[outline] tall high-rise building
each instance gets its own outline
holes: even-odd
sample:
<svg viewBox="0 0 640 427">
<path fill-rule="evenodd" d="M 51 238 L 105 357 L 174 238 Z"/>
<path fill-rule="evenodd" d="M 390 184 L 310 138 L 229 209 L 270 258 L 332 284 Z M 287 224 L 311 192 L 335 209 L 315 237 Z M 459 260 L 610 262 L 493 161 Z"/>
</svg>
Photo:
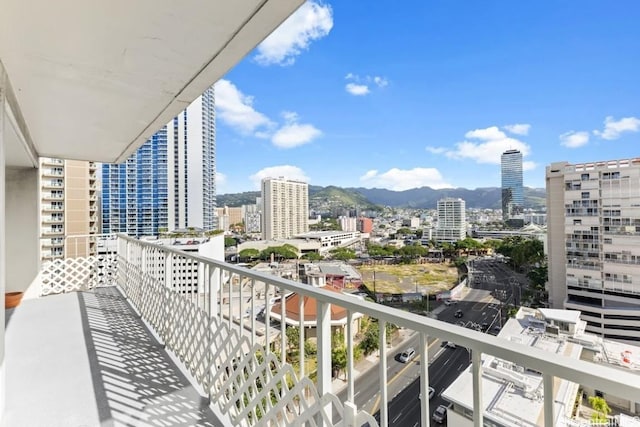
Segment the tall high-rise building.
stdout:
<svg viewBox="0 0 640 427">
<path fill-rule="evenodd" d="M 266 178 L 261 181 L 262 214 L 262 236 L 263 240 L 285 239 L 308 231 L 308 184 L 303 182 L 288 180 L 284 178 Z"/>
<path fill-rule="evenodd" d="M 167 156 L 167 131 L 166 126 L 157 132 L 131 156 L 122 164 L 102 164 L 102 221 L 104 233 L 115 233 L 120 232 L 135 236 L 148 235 L 157 235 L 160 228 L 168 228 L 168 181 Z"/>
<path fill-rule="evenodd" d="M 640 247 L 638 240 L 640 233 L 640 159 L 630 159 L 579 164 L 558 162 L 546 167 L 548 256 L 549 262 L 549 298 L 551 307 L 581 310 L 581 318 L 586 321 L 588 331 L 611 339 L 640 342 Z"/>
<path fill-rule="evenodd" d="M 168 124 L 158 131 L 123 164 L 104 164 L 102 172 L 102 213 L 103 229 L 105 233 L 122 232 L 131 235 L 157 235 L 162 229 L 173 230 L 193 227 L 208 230 L 216 228 L 215 147 L 215 119 L 214 92 L 212 86 Z"/>
<path fill-rule="evenodd" d="M 458 198 L 445 198 L 437 201 L 437 224 L 434 235 L 434 239 L 439 242 L 454 242 L 465 239 L 466 235 L 466 221 L 465 200 Z"/>
<path fill-rule="evenodd" d="M 168 216 L 169 230 L 196 227 L 211 231 L 217 227 L 216 206 L 215 113 L 214 90 L 212 86 L 191 104 L 167 126 L 168 160 L 169 177 L 168 182 L 169 203 Z"/>
<path fill-rule="evenodd" d="M 41 259 L 45 261 L 72 256 L 87 256 L 96 254 L 96 241 L 85 237 L 99 232 L 97 192 L 97 165 L 92 162 L 65 160 L 50 158 L 40 158 L 40 177 Z"/>
<path fill-rule="evenodd" d="M 523 214 L 524 197 L 523 184 L 522 159 L 522 153 L 517 150 L 506 150 L 501 157 L 502 199 L 502 206 L 503 220 L 508 223 L 518 226 L 522 226 L 524 221 Z"/>
</svg>

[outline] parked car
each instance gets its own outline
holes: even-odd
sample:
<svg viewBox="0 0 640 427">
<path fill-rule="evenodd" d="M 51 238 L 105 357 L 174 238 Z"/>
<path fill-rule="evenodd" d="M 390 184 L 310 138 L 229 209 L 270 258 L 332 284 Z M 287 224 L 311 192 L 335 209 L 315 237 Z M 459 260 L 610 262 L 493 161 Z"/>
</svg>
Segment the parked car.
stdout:
<svg viewBox="0 0 640 427">
<path fill-rule="evenodd" d="M 457 310 L 454 315 L 455 318 L 461 318 L 463 317 L 463 313 L 462 310 Z"/>
<path fill-rule="evenodd" d="M 447 418 L 447 407 L 443 405 L 439 405 L 434 412 L 432 418 L 436 423 L 438 423 L 442 424 Z"/>
<path fill-rule="evenodd" d="M 452 305 L 453 304 L 457 304 L 458 301 L 456 300 L 450 299 L 446 299 L 444 302 L 445 305 L 448 306 Z"/>
<path fill-rule="evenodd" d="M 448 348 L 455 349 L 457 348 L 456 344 L 450 341 L 447 341 L 445 345 Z"/>
<path fill-rule="evenodd" d="M 403 363 L 407 363 L 414 358 L 416 353 L 414 348 L 407 348 L 406 350 L 401 353 L 398 359 L 399 361 Z"/>
<path fill-rule="evenodd" d="M 428 389 L 428 393 L 429 399 L 432 399 L 435 393 L 435 391 L 433 387 L 429 387 Z"/>
</svg>

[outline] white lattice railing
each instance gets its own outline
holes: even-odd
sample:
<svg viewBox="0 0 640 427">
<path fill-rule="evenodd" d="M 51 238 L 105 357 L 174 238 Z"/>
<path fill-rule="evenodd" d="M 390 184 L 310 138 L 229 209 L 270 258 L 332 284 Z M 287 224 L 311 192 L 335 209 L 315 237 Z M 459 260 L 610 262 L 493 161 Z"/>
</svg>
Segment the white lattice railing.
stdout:
<svg viewBox="0 0 640 427">
<path fill-rule="evenodd" d="M 360 313 L 378 320 L 381 344 L 386 342 L 386 324 L 390 323 L 419 332 L 420 346 L 416 349 L 422 360 L 427 360 L 427 337 L 434 337 L 454 342 L 472 350 L 473 408 L 485 407 L 482 400 L 482 356 L 488 354 L 543 373 L 544 425 L 554 425 L 553 392 L 554 377 L 562 378 L 640 402 L 640 387 L 630 382 L 628 372 L 569 358 L 460 327 L 358 299 L 172 249 L 121 236 L 117 240 L 117 259 L 68 260 L 67 274 L 62 276 L 70 285 L 63 290 L 82 289 L 100 284 L 94 277 L 103 277 L 106 282 L 115 279 L 132 304 L 192 374 L 230 425 L 316 425 L 359 426 L 367 422 L 373 426 L 377 424 L 371 415 L 357 411 L 354 403 L 353 332 L 350 321 Z M 258 291 L 265 297 L 266 313 L 271 313 L 270 295 L 277 289 L 281 295 L 291 292 L 316 299 L 317 361 L 317 381 L 312 382 L 304 370 L 305 363 L 301 359 L 299 371 L 286 362 L 285 340 L 281 339 L 275 352 L 273 331 L 285 336 L 285 321 L 277 329 L 265 322 L 265 331 L 259 333 L 254 314 L 246 322 L 241 319 L 246 309 L 253 314 Z M 331 392 L 331 305 L 341 306 L 347 310 L 347 402 L 340 402 Z M 379 386 L 382 404 L 380 408 L 380 425 L 388 426 L 388 400 L 386 365 L 387 347 L 383 344 L 380 348 Z M 423 397 L 428 395 L 428 365 L 420 363 L 420 386 Z M 421 409 L 422 426 L 429 426 L 430 414 L 427 400 L 423 398 Z M 474 426 L 483 426 L 483 411 L 473 411 Z M 303 349 L 304 336 L 301 332 L 297 345 Z M 300 312 L 304 314 L 304 299 L 300 298 Z M 303 314 L 300 318 L 300 331 L 304 330 Z M 285 317 L 284 308 L 281 304 L 280 316 Z M 70 280 L 71 274 L 79 277 Z"/>
</svg>

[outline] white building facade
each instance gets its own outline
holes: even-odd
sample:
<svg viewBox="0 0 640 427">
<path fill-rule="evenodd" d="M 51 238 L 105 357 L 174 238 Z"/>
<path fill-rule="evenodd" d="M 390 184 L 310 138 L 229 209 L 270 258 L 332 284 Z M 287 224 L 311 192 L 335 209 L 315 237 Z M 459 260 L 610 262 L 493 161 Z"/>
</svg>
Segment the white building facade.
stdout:
<svg viewBox="0 0 640 427">
<path fill-rule="evenodd" d="M 170 230 L 194 227 L 210 230 L 216 229 L 216 187 L 215 176 L 216 172 L 215 123 L 215 111 L 214 90 L 213 85 L 167 125 L 167 144 L 169 148 L 167 155 L 168 170 L 172 173 L 167 177 L 168 189 L 168 222 Z"/>
<path fill-rule="evenodd" d="M 546 168 L 550 306 L 555 307 L 580 310 L 590 332 L 605 338 L 636 343 L 640 341 L 640 247 L 638 240 L 640 233 L 640 158 L 579 164 L 570 164 L 566 162 L 553 163 Z"/>
<path fill-rule="evenodd" d="M 308 196 L 308 184 L 303 182 L 290 180 L 282 178 L 264 178 L 261 183 L 262 199 L 262 236 L 263 240 L 287 239 L 297 234 L 308 232 L 308 213 L 309 209 Z"/>
<path fill-rule="evenodd" d="M 437 201 L 437 224 L 434 235 L 434 239 L 439 242 L 454 242 L 462 240 L 466 237 L 466 224 L 465 201 L 459 198 L 446 198 Z"/>
</svg>

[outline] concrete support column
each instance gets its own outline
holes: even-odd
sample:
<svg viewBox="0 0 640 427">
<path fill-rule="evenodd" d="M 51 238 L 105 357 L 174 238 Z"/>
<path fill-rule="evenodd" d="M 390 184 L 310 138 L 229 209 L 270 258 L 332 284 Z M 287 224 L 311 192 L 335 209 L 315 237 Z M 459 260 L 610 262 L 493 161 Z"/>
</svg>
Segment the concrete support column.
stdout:
<svg viewBox="0 0 640 427">
<path fill-rule="evenodd" d="M 6 275 L 5 216 L 5 136 L 4 132 L 5 106 L 5 86 L 6 78 L 2 64 L 0 62 L 0 293 L 4 294 L 6 287 Z M 5 337 L 5 312 L 3 307 L 0 314 L 0 425 L 5 425 L 5 362 L 4 357 L 5 353 L 4 349 Z"/>
<path fill-rule="evenodd" d="M 6 268 L 6 291 L 26 291 L 39 272 L 40 266 L 39 248 L 40 242 L 38 168 L 17 168 L 5 167 L 5 230 L 2 234 L 7 242 L 11 242 L 11 251 L 5 252 Z"/>
<path fill-rule="evenodd" d="M 484 405 L 482 395 L 482 352 L 473 350 L 472 353 L 472 357 L 473 399 L 473 417 L 474 427 L 483 427 Z"/>
</svg>

